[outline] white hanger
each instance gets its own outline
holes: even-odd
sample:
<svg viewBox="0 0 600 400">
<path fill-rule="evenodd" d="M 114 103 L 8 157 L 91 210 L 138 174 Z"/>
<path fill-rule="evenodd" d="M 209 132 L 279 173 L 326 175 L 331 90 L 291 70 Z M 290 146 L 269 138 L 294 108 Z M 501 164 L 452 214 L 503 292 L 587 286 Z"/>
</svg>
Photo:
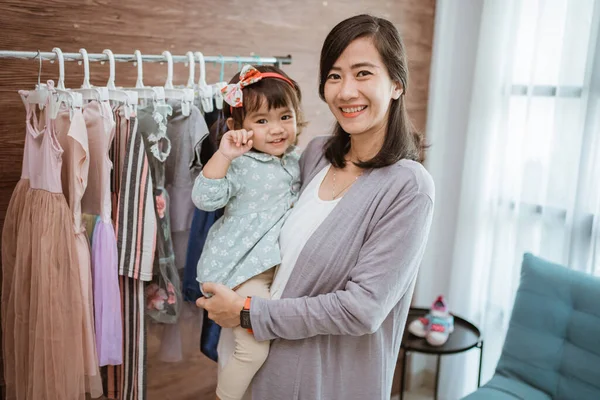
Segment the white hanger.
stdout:
<svg viewBox="0 0 600 400">
<path fill-rule="evenodd" d="M 173 99 L 180 100 L 182 107 L 182 114 L 185 116 L 189 116 L 190 114 L 191 105 L 194 99 L 194 94 L 193 89 L 186 88 L 182 89 L 175 89 L 172 84 L 173 74 L 173 62 L 171 53 L 169 51 L 165 51 L 161 54 L 167 59 L 167 78 L 164 87 L 165 97 L 168 99 Z"/>
<path fill-rule="evenodd" d="M 78 51 L 81 53 L 83 61 L 84 71 L 84 80 L 82 84 L 81 88 L 86 89 L 92 88 L 89 79 L 89 60 L 87 52 L 87 50 L 83 48 L 82 48 Z"/>
<path fill-rule="evenodd" d="M 54 91 L 53 101 L 49 102 L 51 108 L 47 111 L 50 112 L 51 119 L 56 119 L 57 116 L 60 109 L 61 104 L 65 104 L 69 109 L 71 118 L 72 118 L 74 109 L 82 107 L 83 103 L 82 95 L 79 93 L 66 90 L 64 84 L 64 57 L 61 48 L 53 48 L 52 52 L 56 53 L 59 65 L 59 78 L 57 86 L 53 91 Z"/>
<path fill-rule="evenodd" d="M 173 77 L 173 65 L 172 56 L 170 52 L 169 51 L 165 51 L 161 54 L 167 59 L 167 78 L 164 87 L 166 89 L 173 89 L 172 79 Z"/>
<path fill-rule="evenodd" d="M 27 95 L 22 94 L 22 100 L 30 104 L 37 104 L 41 110 L 48 104 L 49 108 L 47 112 L 49 112 L 51 119 L 56 119 L 61 104 L 65 104 L 68 108 L 72 118 L 74 109 L 82 106 L 83 102 L 81 94 L 68 91 L 64 89 L 64 56 L 60 48 L 54 48 L 53 51 L 57 57 L 59 65 L 59 83 L 62 87 L 62 89 L 55 88 L 52 81 L 49 81 L 48 84 L 41 84 L 36 85 L 36 89 L 32 91 L 27 91 Z M 42 60 L 40 55 L 40 70 Z M 48 103 L 48 96 L 52 97 Z"/>
<path fill-rule="evenodd" d="M 92 87 L 89 80 L 89 60 L 88 55 L 86 49 L 83 48 L 78 51 L 81 53 L 83 59 L 84 73 L 84 79 L 81 88 L 72 90 L 81 94 L 84 100 L 90 100 L 105 101 L 109 100 L 109 89 L 106 87 Z"/>
<path fill-rule="evenodd" d="M 215 105 L 218 110 L 221 110 L 223 107 L 224 98 L 221 90 L 225 87 L 227 86 L 227 82 L 223 81 L 210 85 L 212 86 L 213 94 L 215 102 Z M 224 62 L 221 56 L 221 70 L 223 70 L 224 66 Z"/>
<path fill-rule="evenodd" d="M 115 61 L 113 52 L 109 49 L 105 49 L 102 53 L 107 55 L 109 63 L 109 78 L 106 87 L 108 91 L 108 100 L 115 101 L 123 104 L 127 107 L 126 118 L 128 118 L 133 113 L 137 105 L 138 99 L 137 93 L 127 90 L 123 90 L 115 86 Z"/>
<path fill-rule="evenodd" d="M 47 103 L 48 97 L 51 93 L 47 84 L 41 84 L 40 79 L 41 72 L 42 66 L 42 58 L 40 53 L 38 49 L 39 66 L 38 81 L 34 90 L 29 90 L 19 91 L 23 102 L 30 104 L 36 104 L 42 111 Z"/>
<path fill-rule="evenodd" d="M 43 110 L 47 103 L 48 96 L 54 92 L 50 90 L 47 84 L 40 84 L 42 83 L 36 85 L 36 89 L 32 90 L 18 91 L 21 95 L 23 101 L 29 104 L 33 104 L 38 105 L 40 110 Z"/>
<path fill-rule="evenodd" d="M 109 65 L 109 78 L 107 83 L 106 86 L 109 90 L 116 90 L 115 83 L 114 85 L 115 75 L 115 63 L 114 56 L 113 52 L 109 49 L 102 50 L 104 55 L 105 53 L 108 57 Z"/>
<path fill-rule="evenodd" d="M 190 51 L 189 51 L 185 54 L 188 58 L 189 75 L 186 87 L 192 89 L 194 88 L 195 70 L 195 64 L 194 53 Z"/>
<path fill-rule="evenodd" d="M 56 86 L 56 89 L 61 90 L 65 90 L 64 81 L 64 57 L 61 49 L 56 47 L 52 51 L 56 54 L 59 66 L 59 79 Z"/>
<path fill-rule="evenodd" d="M 221 90 L 227 86 L 227 82 L 218 82 L 214 84 L 212 84 L 212 89 L 214 93 L 214 95 L 215 105 L 217 109 L 221 110 L 223 107 L 224 98 Z"/>
<path fill-rule="evenodd" d="M 212 112 L 214 108 L 213 105 L 213 90 L 212 86 L 207 85 L 206 80 L 206 69 L 204 56 L 200 51 L 194 53 L 197 58 L 198 58 L 200 70 L 200 74 L 198 83 L 197 88 L 201 106 L 206 113 Z"/>
<path fill-rule="evenodd" d="M 143 83 L 143 75 L 142 56 L 140 50 L 134 50 L 134 56 L 136 57 L 137 69 L 137 75 L 136 86 L 133 88 L 127 88 L 127 90 L 135 92 L 140 100 L 164 100 L 165 98 L 164 88 L 160 87 L 145 87 Z"/>
</svg>

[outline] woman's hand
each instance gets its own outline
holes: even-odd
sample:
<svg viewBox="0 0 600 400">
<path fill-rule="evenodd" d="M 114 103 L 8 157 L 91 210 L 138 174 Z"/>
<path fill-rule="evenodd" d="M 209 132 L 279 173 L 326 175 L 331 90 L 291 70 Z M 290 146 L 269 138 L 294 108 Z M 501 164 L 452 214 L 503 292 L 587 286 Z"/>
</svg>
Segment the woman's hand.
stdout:
<svg viewBox="0 0 600 400">
<path fill-rule="evenodd" d="M 239 295 L 227 287 L 221 284 L 207 282 L 202 285 L 202 290 L 207 293 L 212 293 L 213 297 L 207 298 L 203 297 L 198 299 L 196 302 L 197 307 L 203 308 L 208 311 L 208 317 L 224 328 L 232 328 L 240 325 L 240 313 L 244 306 L 245 298 Z"/>
<path fill-rule="evenodd" d="M 226 132 L 222 138 L 220 143 L 219 150 L 221 153 L 231 161 L 249 151 L 253 145 L 253 140 L 250 139 L 253 137 L 253 131 L 247 131 L 244 129 L 239 130 L 231 130 Z"/>
</svg>

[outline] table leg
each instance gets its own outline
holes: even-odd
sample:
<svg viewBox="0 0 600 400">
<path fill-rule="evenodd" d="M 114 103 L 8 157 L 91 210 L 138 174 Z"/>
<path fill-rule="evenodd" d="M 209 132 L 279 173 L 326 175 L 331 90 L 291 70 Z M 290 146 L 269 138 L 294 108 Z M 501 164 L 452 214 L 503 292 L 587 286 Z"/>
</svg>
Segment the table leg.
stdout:
<svg viewBox="0 0 600 400">
<path fill-rule="evenodd" d="M 479 347 L 480 351 L 479 365 L 478 378 L 478 382 L 477 387 L 479 388 L 481 385 L 481 376 L 482 370 L 483 352 L 483 339 Z"/>
<path fill-rule="evenodd" d="M 441 357 L 438 355 L 437 357 L 436 370 L 435 386 L 434 393 L 434 400 L 438 400 L 438 393 L 439 381 L 439 377 L 440 363 Z"/>
<path fill-rule="evenodd" d="M 400 400 L 403 400 L 404 396 L 405 384 L 406 362 L 407 354 L 406 350 L 401 349 L 402 355 L 401 377 L 400 386 Z"/>
</svg>

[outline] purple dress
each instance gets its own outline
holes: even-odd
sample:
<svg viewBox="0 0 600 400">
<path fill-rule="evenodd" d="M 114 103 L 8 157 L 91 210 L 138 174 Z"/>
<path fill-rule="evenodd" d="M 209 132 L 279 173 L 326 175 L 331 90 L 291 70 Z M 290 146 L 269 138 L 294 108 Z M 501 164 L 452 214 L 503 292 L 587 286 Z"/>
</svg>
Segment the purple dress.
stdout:
<svg viewBox="0 0 600 400">
<path fill-rule="evenodd" d="M 123 361 L 123 342 L 121 306 L 121 298 L 119 286 L 117 242 L 111 216 L 111 175 L 112 163 L 109 158 L 108 154 L 114 135 L 115 124 L 112 110 L 108 102 L 90 102 L 84 106 L 84 115 L 88 132 L 88 138 L 90 154 L 90 166 L 88 178 L 88 186 L 83 198 L 83 212 L 90 214 L 99 215 L 92 237 L 92 245 L 91 252 L 96 342 L 99 365 L 120 365 Z"/>
</svg>

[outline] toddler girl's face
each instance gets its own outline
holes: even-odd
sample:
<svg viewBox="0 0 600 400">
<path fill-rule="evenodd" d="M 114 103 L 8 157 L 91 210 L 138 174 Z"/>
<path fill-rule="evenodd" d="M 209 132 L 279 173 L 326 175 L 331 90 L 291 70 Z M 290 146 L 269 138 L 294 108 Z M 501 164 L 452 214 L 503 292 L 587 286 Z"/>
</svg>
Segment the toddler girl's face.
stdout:
<svg viewBox="0 0 600 400">
<path fill-rule="evenodd" d="M 265 101 L 259 109 L 246 115 L 243 124 L 244 129 L 253 131 L 253 146 L 256 150 L 276 156 L 282 156 L 288 148 L 296 143 L 297 130 L 296 113 L 292 107 L 282 107 L 269 109 Z"/>
</svg>

